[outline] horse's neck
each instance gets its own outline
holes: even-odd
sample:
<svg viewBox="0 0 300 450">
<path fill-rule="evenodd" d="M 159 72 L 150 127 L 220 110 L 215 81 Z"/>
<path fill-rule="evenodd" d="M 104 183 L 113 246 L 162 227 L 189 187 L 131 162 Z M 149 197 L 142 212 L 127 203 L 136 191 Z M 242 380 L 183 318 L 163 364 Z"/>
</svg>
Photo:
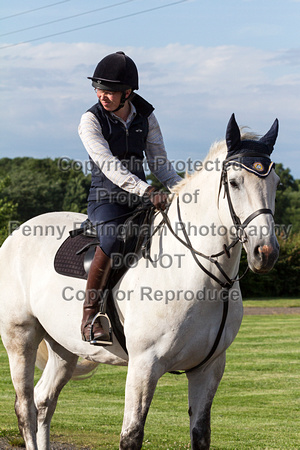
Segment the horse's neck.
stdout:
<svg viewBox="0 0 300 450">
<path fill-rule="evenodd" d="M 218 196 L 220 173 L 217 172 L 213 173 L 202 173 L 192 176 L 173 199 L 171 207 L 169 211 L 169 218 L 174 230 L 175 230 L 180 238 L 187 241 L 182 230 L 184 226 L 193 248 L 208 256 L 222 252 L 224 245 L 228 246 L 232 242 L 232 238 L 229 232 L 233 222 L 222 223 L 219 216 L 218 205 Z M 231 252 L 231 256 L 230 260 L 225 254 L 219 258 L 219 262 L 226 264 L 226 272 L 231 276 L 236 272 L 240 257 L 240 247 L 238 244 Z M 173 239 L 171 244 L 174 252 L 182 251 L 183 245 L 179 242 L 175 243 Z"/>
<path fill-rule="evenodd" d="M 202 227 L 203 234 L 200 228 L 198 231 L 205 236 L 205 230 L 208 228 L 210 232 L 222 225 L 218 213 L 218 205 L 217 201 L 218 197 L 218 185 L 219 181 L 217 177 L 218 173 L 200 173 L 192 176 L 178 193 L 178 195 L 174 198 L 170 215 L 171 220 L 178 221 L 178 203 L 182 221 L 190 226 L 192 231 L 192 226 Z"/>
</svg>

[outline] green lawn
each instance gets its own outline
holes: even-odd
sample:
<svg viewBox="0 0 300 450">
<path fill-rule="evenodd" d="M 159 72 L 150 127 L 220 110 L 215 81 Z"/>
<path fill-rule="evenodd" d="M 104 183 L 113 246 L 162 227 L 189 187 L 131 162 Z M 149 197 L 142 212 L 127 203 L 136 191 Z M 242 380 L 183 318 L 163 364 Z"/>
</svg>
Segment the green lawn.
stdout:
<svg viewBox="0 0 300 450">
<path fill-rule="evenodd" d="M 270 298 L 272 299 L 259 299 L 253 300 L 251 299 L 247 300 L 247 299 L 243 301 L 244 307 L 300 307 L 300 300 L 299 298 L 295 298 L 283 299 L 282 298 L 278 299 Z"/>
<path fill-rule="evenodd" d="M 300 332 L 300 315 L 245 316 L 238 336 L 228 351 L 226 370 L 213 404 L 212 413 L 212 449 L 289 449 L 299 449 L 300 387 L 299 354 Z M 76 443 L 79 447 L 88 446 L 92 449 L 117 449 L 122 421 L 126 368 L 101 366 L 91 379 L 69 382 L 62 392 L 52 424 L 52 440 Z M 189 439 L 187 392 L 187 381 L 184 375 L 178 376 L 166 374 L 159 382 L 146 424 L 144 448 L 155 449 L 178 449 L 190 448 Z M 14 413 L 14 392 L 11 384 L 6 353 L 1 343 L 0 349 L 1 391 L 0 418 L 0 436 L 7 436 L 11 438 L 18 435 L 16 419 Z M 37 379 L 40 372 L 36 370 Z"/>
</svg>

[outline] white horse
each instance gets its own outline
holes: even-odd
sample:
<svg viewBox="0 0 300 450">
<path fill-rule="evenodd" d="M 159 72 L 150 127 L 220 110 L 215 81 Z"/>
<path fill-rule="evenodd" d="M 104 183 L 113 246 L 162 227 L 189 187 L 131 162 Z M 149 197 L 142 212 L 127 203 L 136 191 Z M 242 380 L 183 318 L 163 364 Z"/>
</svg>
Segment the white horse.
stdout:
<svg viewBox="0 0 300 450">
<path fill-rule="evenodd" d="M 98 347 L 82 341 L 80 328 L 85 280 L 60 275 L 54 271 L 53 262 L 58 248 L 71 230 L 85 219 L 84 215 L 68 212 L 49 213 L 31 219 L 10 235 L 0 249 L 1 298 L 0 303 L 0 330 L 3 343 L 8 353 L 12 380 L 16 393 L 15 409 L 20 429 L 28 450 L 49 449 L 50 423 L 61 389 L 71 379 L 79 357 L 98 363 L 128 365 L 123 425 L 120 440 L 120 449 L 140 449 L 142 445 L 145 421 L 158 380 L 166 372 L 185 371 L 188 378 L 189 398 L 190 434 L 193 449 L 207 449 L 210 445 L 210 412 L 213 399 L 225 368 L 225 353 L 237 334 L 242 320 L 243 312 L 242 299 L 237 278 L 241 249 L 245 248 L 250 269 L 258 273 L 268 272 L 277 260 L 279 249 L 274 230 L 273 215 L 278 178 L 268 157 L 277 138 L 277 121 L 261 140 L 255 135 L 241 135 L 233 114 L 228 125 L 226 140 L 213 145 L 203 165 L 203 169 L 186 178 L 177 186 L 163 226 L 152 237 L 151 260 L 139 256 L 138 263 L 129 269 L 114 288 L 114 297 L 126 337 L 127 354 L 114 336 L 112 347 Z M 39 345 L 43 339 L 47 342 L 49 356 L 40 380 L 34 390 L 34 369 Z M 153 230 L 163 217 L 158 213 Z"/>
</svg>

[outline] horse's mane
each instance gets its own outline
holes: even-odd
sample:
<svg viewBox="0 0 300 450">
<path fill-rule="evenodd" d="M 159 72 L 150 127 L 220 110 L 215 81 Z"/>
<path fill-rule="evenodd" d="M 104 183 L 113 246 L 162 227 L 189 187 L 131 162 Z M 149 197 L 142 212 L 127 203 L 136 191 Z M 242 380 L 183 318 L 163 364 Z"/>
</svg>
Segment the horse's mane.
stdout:
<svg viewBox="0 0 300 450">
<path fill-rule="evenodd" d="M 201 168 L 190 174 L 190 173 L 186 172 L 185 177 L 177 184 L 172 189 L 172 193 L 176 195 L 185 187 L 187 183 L 191 181 L 194 177 L 199 175 L 203 170 L 207 161 L 215 161 L 218 159 L 222 162 L 225 158 L 227 151 L 226 139 L 218 141 L 216 141 L 212 144 L 207 155 L 204 160 Z M 260 136 L 258 134 L 248 131 L 244 131 L 245 127 L 240 127 L 241 135 L 241 140 L 258 140 Z"/>
</svg>

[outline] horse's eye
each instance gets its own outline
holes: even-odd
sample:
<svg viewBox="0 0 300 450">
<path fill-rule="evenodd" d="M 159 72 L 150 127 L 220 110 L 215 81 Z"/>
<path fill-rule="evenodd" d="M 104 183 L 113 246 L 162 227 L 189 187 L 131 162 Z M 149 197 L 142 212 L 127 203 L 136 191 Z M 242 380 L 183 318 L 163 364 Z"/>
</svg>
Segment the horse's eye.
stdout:
<svg viewBox="0 0 300 450">
<path fill-rule="evenodd" d="M 238 188 L 238 184 L 235 179 L 233 179 L 229 181 L 230 185 L 232 188 L 236 189 Z"/>
</svg>

